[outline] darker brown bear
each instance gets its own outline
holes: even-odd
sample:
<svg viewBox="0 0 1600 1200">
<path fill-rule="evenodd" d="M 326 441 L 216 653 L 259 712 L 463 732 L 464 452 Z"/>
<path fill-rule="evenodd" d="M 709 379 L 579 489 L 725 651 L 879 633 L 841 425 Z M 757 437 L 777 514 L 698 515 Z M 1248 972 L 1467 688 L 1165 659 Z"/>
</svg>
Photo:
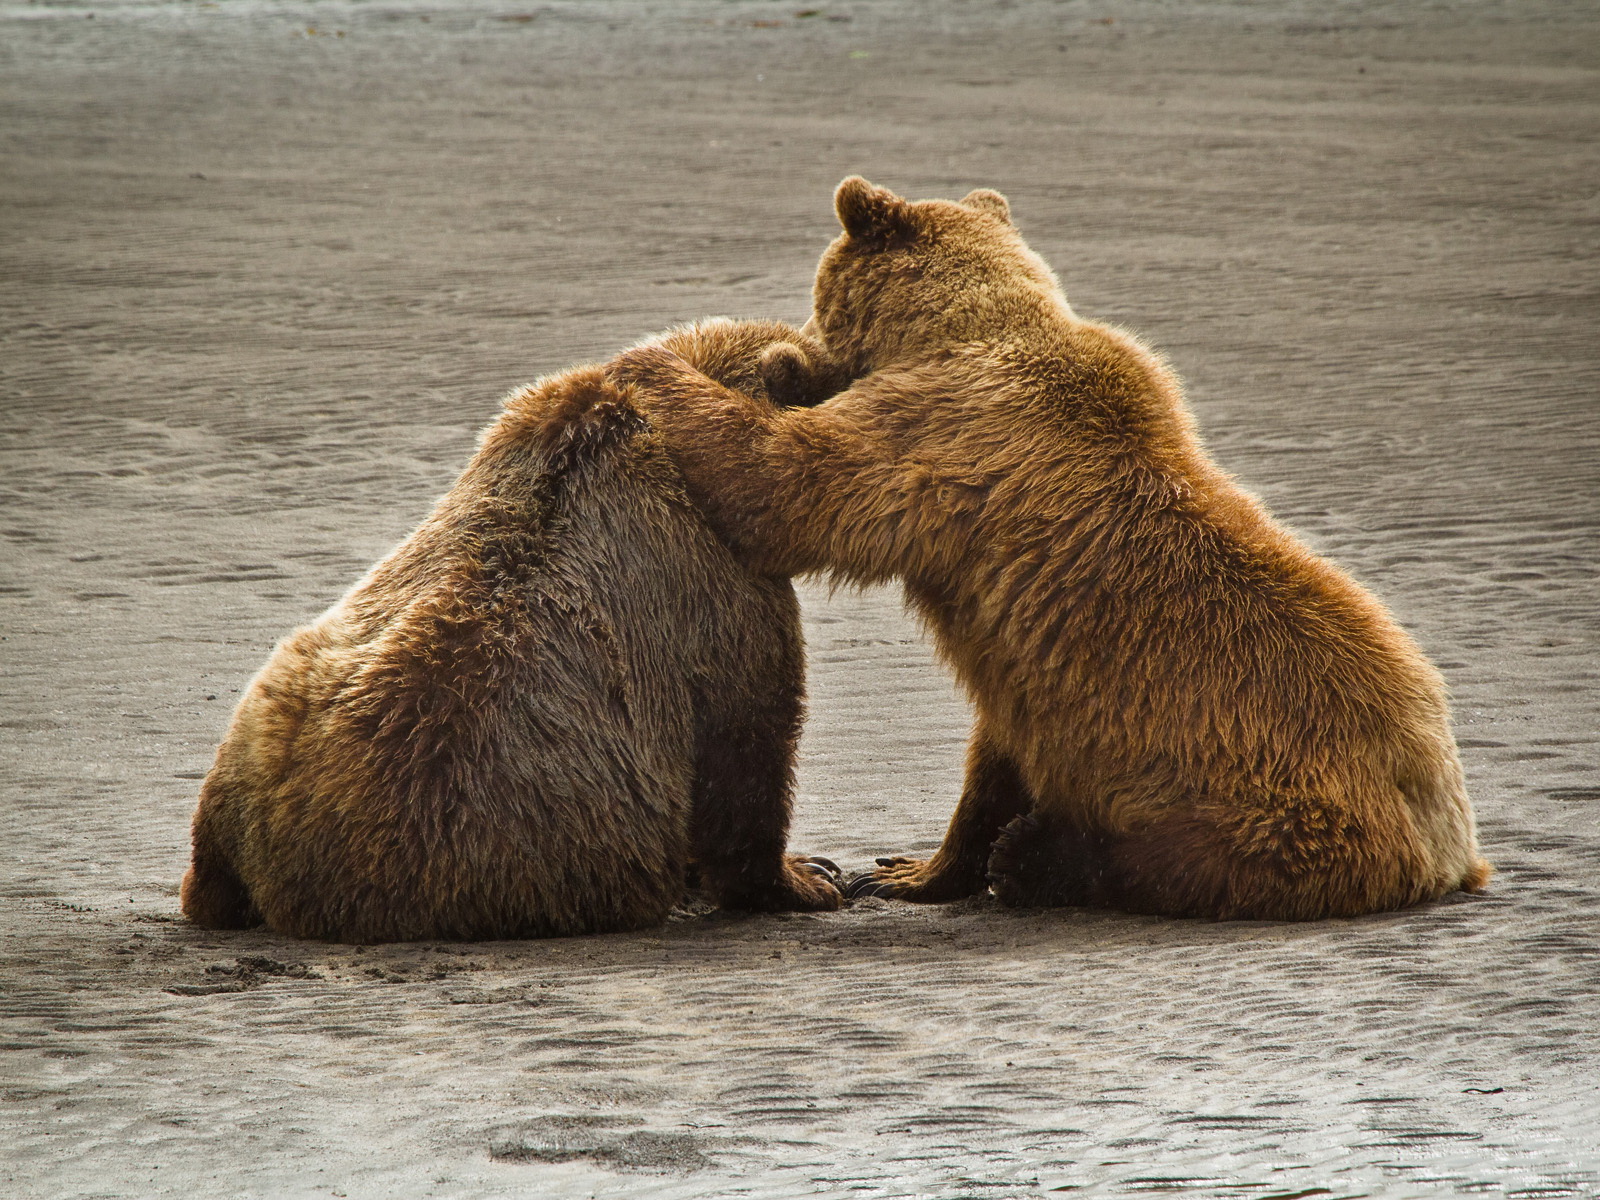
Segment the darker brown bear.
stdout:
<svg viewBox="0 0 1600 1200">
<path fill-rule="evenodd" d="M 960 202 L 910 202 L 855 177 L 842 183 L 835 202 L 844 231 L 821 259 L 812 325 L 847 371 L 866 376 L 815 410 L 776 412 L 731 393 L 659 347 L 624 355 L 613 376 L 639 385 L 691 488 L 726 539 L 762 569 L 784 575 L 823 570 L 860 583 L 899 579 L 977 708 L 965 788 L 941 849 L 927 861 L 888 859 L 855 890 L 928 902 L 993 888 L 1005 903 L 1107 905 L 1160 914 L 1305 919 L 1399 907 L 1486 882 L 1439 675 L 1377 601 L 1337 567 L 1310 552 L 1211 461 L 1200 443 L 1171 371 L 1130 335 L 1077 317 L 1047 266 L 1022 242 L 998 193 L 977 190 Z"/>
<path fill-rule="evenodd" d="M 840 897 L 826 875 L 785 853 L 794 755 L 803 703 L 803 656 L 796 601 L 787 579 L 746 570 L 707 527 L 655 433 L 596 366 L 560 373 L 514 393 L 463 475 L 416 532 L 316 623 L 287 637 L 249 687 L 202 789 L 181 903 L 189 918 L 214 928 L 266 924 L 294 936 L 354 942 L 440 938 L 483 939 L 593 933 L 660 922 L 682 894 L 690 858 L 723 904 L 763 909 L 832 909 Z M 714 321 L 672 332 L 659 340 L 737 389 L 760 393 L 763 350 L 772 376 L 795 399 L 810 358 L 797 332 L 779 323 Z"/>
</svg>

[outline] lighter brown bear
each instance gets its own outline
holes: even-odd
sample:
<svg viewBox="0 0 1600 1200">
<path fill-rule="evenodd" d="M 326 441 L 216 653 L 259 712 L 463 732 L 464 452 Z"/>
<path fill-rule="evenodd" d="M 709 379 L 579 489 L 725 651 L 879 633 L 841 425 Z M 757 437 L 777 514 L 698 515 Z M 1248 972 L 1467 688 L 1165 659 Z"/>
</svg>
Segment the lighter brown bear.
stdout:
<svg viewBox="0 0 1600 1200">
<path fill-rule="evenodd" d="M 941 847 L 928 860 L 884 859 L 852 891 L 937 902 L 992 889 L 1008 905 L 1104 905 L 1147 913 L 1233 918 L 1308 919 L 1397 908 L 1486 883 L 1439 675 L 1373 596 L 1278 525 L 1206 455 L 1169 368 L 1130 335 L 1076 316 L 1051 271 L 1022 241 L 998 192 L 976 190 L 960 202 L 912 202 L 853 177 L 835 195 L 843 233 L 821 258 L 812 327 L 848 372 L 865 377 L 816 409 L 778 412 L 724 389 L 661 347 L 619 358 L 612 377 L 638 385 L 694 495 L 727 541 L 762 570 L 783 575 L 822 571 L 863 584 L 898 578 L 976 706 L 964 790 Z"/>
<path fill-rule="evenodd" d="M 840 894 L 821 866 L 785 854 L 794 754 L 803 708 L 803 653 L 796 600 L 788 580 L 745 569 L 709 529 L 656 435 L 598 367 L 579 367 L 514 392 L 463 475 L 418 530 L 315 624 L 289 635 L 248 688 L 201 792 L 181 906 L 192 921 L 215 928 L 265 924 L 290 935 L 347 942 L 512 938 L 619 931 L 659 922 L 682 896 L 690 859 L 723 905 L 761 909 L 832 909 Z M 778 322 L 709 322 L 664 334 L 661 343 L 734 388 L 761 395 L 763 370 L 794 401 L 811 365 L 826 379 L 818 345 Z"/>
</svg>

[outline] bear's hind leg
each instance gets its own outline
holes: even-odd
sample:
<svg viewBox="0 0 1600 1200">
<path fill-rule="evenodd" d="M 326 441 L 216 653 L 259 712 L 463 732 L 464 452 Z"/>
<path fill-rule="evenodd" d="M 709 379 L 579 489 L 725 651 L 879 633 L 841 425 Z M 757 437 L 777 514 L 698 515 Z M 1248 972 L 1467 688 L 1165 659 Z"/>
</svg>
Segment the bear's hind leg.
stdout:
<svg viewBox="0 0 1600 1200">
<path fill-rule="evenodd" d="M 852 879 L 846 893 L 852 897 L 878 896 L 924 903 L 941 903 L 980 893 L 987 887 L 986 871 L 994 841 L 1006 824 L 1031 809 L 1034 801 L 1014 761 L 997 748 L 979 728 L 970 744 L 964 789 L 940 847 L 927 861 L 897 857 L 878 859 L 878 867 Z"/>
<path fill-rule="evenodd" d="M 1078 828 L 1038 811 L 1011 824 L 996 842 L 988 877 L 997 896 L 1008 905 L 1109 907 L 1143 914 L 1217 919 L 1302 920 L 1354 915 L 1406 906 L 1431 896 L 1419 883 L 1421 863 L 1399 830 L 1379 830 L 1375 821 L 1363 821 L 1344 808 L 1309 796 L 1277 797 L 1203 811 L 1179 811 L 1133 832 L 1114 834 Z"/>
<path fill-rule="evenodd" d="M 239 877 L 223 856 L 197 839 L 192 862 L 181 883 L 180 898 L 182 911 L 188 919 L 203 927 L 218 929 L 243 929 L 262 924 L 262 916 Z"/>
<path fill-rule="evenodd" d="M 1112 861 L 1107 837 L 1066 823 L 1059 819 L 1036 811 L 1015 818 L 998 836 L 988 859 L 987 880 L 996 897 L 1009 907 L 1101 906 L 1111 903 L 1106 880 Z"/>
<path fill-rule="evenodd" d="M 1283 910 L 1284 881 L 1281 870 L 1243 855 L 1217 826 L 1192 814 L 1179 814 L 1130 834 L 1113 834 L 1082 827 L 1038 810 L 1012 822 L 996 841 L 989 863 L 989 882 L 997 897 L 1010 907 L 1082 906 L 1175 917 L 1272 918 L 1287 915 Z M 1241 905 L 1241 893 L 1250 899 Z"/>
</svg>

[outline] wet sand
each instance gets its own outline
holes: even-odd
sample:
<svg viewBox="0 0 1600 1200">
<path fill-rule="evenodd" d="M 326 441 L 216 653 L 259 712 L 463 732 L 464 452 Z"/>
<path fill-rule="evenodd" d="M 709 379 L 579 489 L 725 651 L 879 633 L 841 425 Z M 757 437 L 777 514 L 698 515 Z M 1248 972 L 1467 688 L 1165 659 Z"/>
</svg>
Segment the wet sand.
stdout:
<svg viewBox="0 0 1600 1200">
<path fill-rule="evenodd" d="M 568 4 L 224 3 L 0 4 L 0 738 L 0 1193 L 10 1196 L 346 1196 L 858 1197 L 1600 1195 L 1600 636 L 1600 432 L 1596 338 L 1600 17 L 1589 4 L 853 3 L 819 10 L 761 1 Z M 190 812 L 233 701 L 279 635 L 317 613 L 425 514 L 512 385 L 708 313 L 803 319 L 814 260 L 832 234 L 831 186 L 854 170 L 915 196 L 997 186 L 1082 313 L 1134 327 L 1175 361 L 1213 453 L 1290 523 L 1382 595 L 1448 676 L 1486 853 L 1500 870 L 1489 892 L 1407 912 L 1309 925 L 1179 922 L 1082 911 L 1012 912 L 985 898 L 932 909 L 870 899 L 829 915 L 748 917 L 689 910 L 640 935 L 527 943 L 334 947 L 191 928 L 177 915 Z M 860 869 L 881 853 L 931 850 L 956 799 L 969 712 L 892 592 L 836 593 L 804 584 L 812 695 L 793 844 Z"/>
</svg>

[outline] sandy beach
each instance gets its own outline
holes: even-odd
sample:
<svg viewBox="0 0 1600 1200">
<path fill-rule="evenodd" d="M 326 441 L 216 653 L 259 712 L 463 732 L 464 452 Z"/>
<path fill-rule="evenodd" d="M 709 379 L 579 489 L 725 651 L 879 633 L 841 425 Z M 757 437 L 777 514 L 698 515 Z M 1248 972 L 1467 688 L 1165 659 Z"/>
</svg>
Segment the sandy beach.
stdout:
<svg viewBox="0 0 1600 1200">
<path fill-rule="evenodd" d="M 777 3 L 773 0 L 0 2 L 0 1193 L 8 1197 L 1116 1197 L 1600 1197 L 1600 216 L 1600 12 L 1586 2 L 1087 1 Z M 1381 595 L 1448 677 L 1492 886 L 1413 911 L 1311 924 L 1184 922 L 1100 912 L 1006 910 L 990 897 L 930 908 L 869 898 L 830 915 L 746 916 L 691 905 L 644 934 L 519 943 L 334 946 L 193 928 L 177 910 L 195 795 L 238 694 L 279 636 L 316 615 L 429 511 L 512 386 L 711 313 L 804 320 L 815 259 L 833 235 L 832 186 L 854 171 L 915 197 L 997 187 L 1081 314 L 1133 328 L 1172 359 L 1214 456 L 1306 538 Z M 792 845 L 852 867 L 936 846 L 958 792 L 970 711 L 893 591 L 838 591 L 803 581 L 811 692 Z"/>
</svg>

